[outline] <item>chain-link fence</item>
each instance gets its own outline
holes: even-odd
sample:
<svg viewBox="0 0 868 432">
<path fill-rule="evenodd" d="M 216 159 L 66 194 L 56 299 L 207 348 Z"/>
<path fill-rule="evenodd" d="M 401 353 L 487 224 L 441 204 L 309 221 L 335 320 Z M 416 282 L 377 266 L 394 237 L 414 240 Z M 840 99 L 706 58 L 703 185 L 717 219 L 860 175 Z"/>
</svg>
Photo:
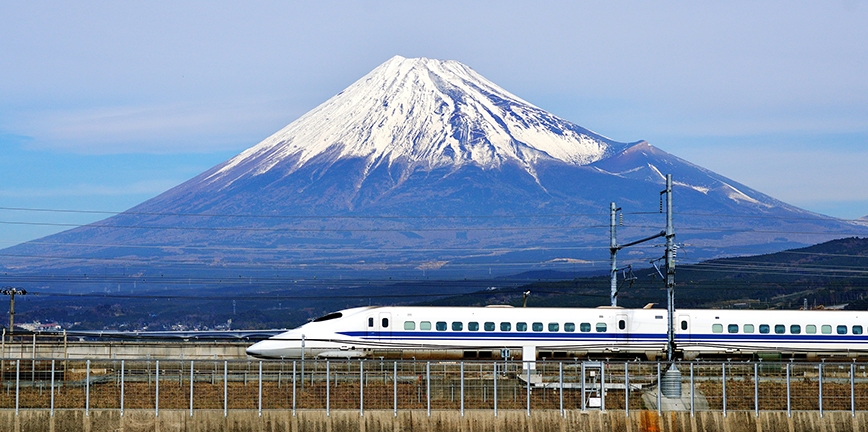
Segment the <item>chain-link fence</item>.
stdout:
<svg viewBox="0 0 868 432">
<path fill-rule="evenodd" d="M 467 410 L 528 410 L 620 410 L 629 415 L 631 410 L 732 411 L 854 411 L 868 409 L 868 364 L 852 362 L 677 362 L 673 373 L 668 363 L 597 361 L 539 361 L 532 363 L 504 361 L 313 360 L 300 361 L 220 360 L 132 360 L 0 359 L 0 409 L 78 410 L 109 409 L 189 410 L 191 415 L 197 410 L 359 410 Z"/>
</svg>

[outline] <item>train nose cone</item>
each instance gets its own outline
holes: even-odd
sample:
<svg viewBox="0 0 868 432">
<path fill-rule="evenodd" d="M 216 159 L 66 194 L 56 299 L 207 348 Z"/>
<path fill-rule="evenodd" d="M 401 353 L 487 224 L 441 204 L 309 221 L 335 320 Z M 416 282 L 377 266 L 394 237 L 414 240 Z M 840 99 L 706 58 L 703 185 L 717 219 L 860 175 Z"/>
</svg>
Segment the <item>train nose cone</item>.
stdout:
<svg viewBox="0 0 868 432">
<path fill-rule="evenodd" d="M 261 358 L 270 358 L 274 359 L 287 358 L 294 358 L 300 356 L 300 351 L 291 341 L 279 340 L 274 340 L 268 339 L 256 343 L 246 349 L 246 353 L 251 356 Z"/>
<path fill-rule="evenodd" d="M 258 357 L 262 358 L 269 357 L 268 353 L 274 350 L 273 349 L 269 349 L 270 341 L 266 340 L 258 342 L 251 346 L 246 349 L 246 354 L 250 356 Z"/>
</svg>

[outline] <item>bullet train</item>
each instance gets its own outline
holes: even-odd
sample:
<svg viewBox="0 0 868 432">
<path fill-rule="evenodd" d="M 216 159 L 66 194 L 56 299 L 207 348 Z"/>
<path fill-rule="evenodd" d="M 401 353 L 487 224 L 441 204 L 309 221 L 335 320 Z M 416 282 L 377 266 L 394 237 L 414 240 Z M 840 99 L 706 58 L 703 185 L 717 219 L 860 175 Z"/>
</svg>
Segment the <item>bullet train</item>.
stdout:
<svg viewBox="0 0 868 432">
<path fill-rule="evenodd" d="M 633 309 L 610 307 L 588 308 L 515 308 L 507 306 L 470 307 L 395 307 L 355 307 L 331 313 L 299 327 L 254 344 L 246 350 L 253 357 L 278 359 L 313 358 L 496 359 L 505 357 L 525 360 L 572 358 L 637 358 L 658 359 L 666 357 L 668 320 L 666 309 Z M 868 312 L 823 310 L 796 311 L 774 310 L 702 310 L 685 309 L 676 311 L 674 319 L 677 356 L 688 360 L 700 357 L 732 357 L 774 355 L 785 357 L 845 356 L 852 357 L 868 356 Z"/>
</svg>

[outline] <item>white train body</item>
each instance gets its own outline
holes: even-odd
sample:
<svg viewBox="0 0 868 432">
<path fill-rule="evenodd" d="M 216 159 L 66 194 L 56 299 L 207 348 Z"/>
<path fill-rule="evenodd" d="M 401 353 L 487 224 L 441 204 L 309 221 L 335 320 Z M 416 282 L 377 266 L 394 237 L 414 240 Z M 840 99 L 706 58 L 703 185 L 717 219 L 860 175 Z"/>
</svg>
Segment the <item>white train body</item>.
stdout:
<svg viewBox="0 0 868 432">
<path fill-rule="evenodd" d="M 248 347 L 248 355 L 264 358 L 374 358 L 383 357 L 418 358 L 498 358 L 509 349 L 510 356 L 520 353 L 525 360 L 536 358 L 643 356 L 654 359 L 665 356 L 667 341 L 667 311 L 662 309 L 582 308 L 446 307 L 366 307 L 341 310 Z M 868 312 L 858 311 L 708 310 L 686 309 L 675 312 L 676 346 L 684 357 L 780 353 L 784 355 L 841 355 L 856 356 L 868 354 Z"/>
</svg>

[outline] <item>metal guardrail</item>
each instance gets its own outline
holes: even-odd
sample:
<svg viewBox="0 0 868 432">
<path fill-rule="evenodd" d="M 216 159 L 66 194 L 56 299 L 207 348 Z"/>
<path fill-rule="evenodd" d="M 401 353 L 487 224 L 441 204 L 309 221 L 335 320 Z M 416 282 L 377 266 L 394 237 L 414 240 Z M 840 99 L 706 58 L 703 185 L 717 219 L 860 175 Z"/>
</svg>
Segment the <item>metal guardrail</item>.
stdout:
<svg viewBox="0 0 868 432">
<path fill-rule="evenodd" d="M 116 409 L 122 414 L 127 409 L 152 409 L 158 417 L 161 409 L 188 410 L 192 417 L 197 410 L 259 410 L 325 410 L 357 410 L 361 416 L 367 410 L 412 410 L 458 410 L 490 410 L 496 417 L 499 410 L 557 410 L 622 410 L 628 417 L 633 410 L 716 411 L 725 413 L 735 411 L 785 411 L 819 411 L 820 415 L 829 410 L 854 412 L 868 409 L 868 364 L 852 362 L 675 362 L 681 375 L 675 383 L 662 381 L 669 364 L 654 362 L 579 361 L 539 361 L 532 363 L 505 361 L 326 360 L 286 361 L 164 359 L 160 360 L 0 359 L 0 409 L 32 410 L 69 410 Z"/>
</svg>

